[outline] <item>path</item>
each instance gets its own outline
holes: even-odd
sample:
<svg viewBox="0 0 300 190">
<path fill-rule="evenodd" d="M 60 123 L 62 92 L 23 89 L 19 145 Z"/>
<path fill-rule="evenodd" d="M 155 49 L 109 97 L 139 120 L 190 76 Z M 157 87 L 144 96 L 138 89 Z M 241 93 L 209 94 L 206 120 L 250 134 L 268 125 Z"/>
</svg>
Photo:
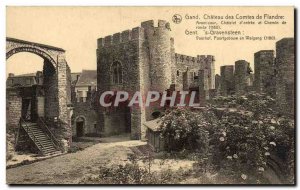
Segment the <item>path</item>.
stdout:
<svg viewBox="0 0 300 190">
<path fill-rule="evenodd" d="M 113 163 L 121 163 L 127 160 L 127 154 L 132 152 L 130 147 L 142 145 L 146 144 L 145 142 L 129 140 L 125 138 L 115 137 L 109 138 L 104 138 L 102 143 L 96 144 L 81 151 L 74 153 L 64 155 L 35 163 L 14 168 L 7 170 L 7 184 L 12 184 L 75 184 L 79 182 L 85 174 L 89 174 L 96 173 L 100 165 L 105 165 Z M 121 141 L 126 140 L 128 141 Z"/>
</svg>

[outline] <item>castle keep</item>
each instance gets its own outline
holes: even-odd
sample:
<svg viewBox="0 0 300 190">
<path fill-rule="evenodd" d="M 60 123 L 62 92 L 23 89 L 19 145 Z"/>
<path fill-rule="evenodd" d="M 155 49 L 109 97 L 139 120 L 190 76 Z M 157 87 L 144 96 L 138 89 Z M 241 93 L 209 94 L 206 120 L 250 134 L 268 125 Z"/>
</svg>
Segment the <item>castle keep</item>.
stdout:
<svg viewBox="0 0 300 190">
<path fill-rule="evenodd" d="M 98 39 L 97 46 L 97 85 L 98 93 L 101 94 L 106 91 L 116 91 L 120 90 L 129 92 L 129 94 L 138 91 L 145 95 L 148 91 L 157 91 L 162 93 L 167 90 L 193 90 L 197 91 L 201 90 L 207 94 L 203 99 L 207 99 L 209 95 L 209 90 L 215 88 L 215 83 L 214 56 L 210 55 L 199 55 L 195 57 L 175 53 L 174 40 L 170 35 L 170 23 L 159 19 L 157 26 L 152 19 L 151 21 L 142 22 L 140 27 L 138 27 Z M 112 109 L 99 108 L 100 125 L 103 126 L 103 132 L 105 135 L 126 132 L 131 132 L 131 139 L 139 139 L 145 135 L 145 130 L 142 123 L 156 118 L 163 109 L 158 106 L 154 105 L 143 109 L 136 107 L 129 108 L 125 106 Z M 200 82 L 202 84 L 200 89 L 199 87 Z"/>
</svg>

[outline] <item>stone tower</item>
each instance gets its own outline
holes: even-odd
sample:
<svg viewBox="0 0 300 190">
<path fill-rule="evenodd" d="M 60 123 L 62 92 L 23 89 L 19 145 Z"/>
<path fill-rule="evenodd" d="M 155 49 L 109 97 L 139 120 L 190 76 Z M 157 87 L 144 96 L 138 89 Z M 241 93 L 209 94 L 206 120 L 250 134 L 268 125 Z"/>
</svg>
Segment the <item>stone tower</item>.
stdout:
<svg viewBox="0 0 300 190">
<path fill-rule="evenodd" d="M 150 89 L 162 92 L 168 89 L 172 83 L 172 60 L 171 47 L 170 26 L 168 22 L 161 20 L 158 21 L 158 26 L 154 28 L 154 20 L 149 20 L 151 21 L 142 22 L 141 26 L 144 28 L 145 36 L 145 44 L 148 51 L 149 57 L 149 63 L 150 61 L 149 67 Z"/>
<path fill-rule="evenodd" d="M 224 65 L 226 66 L 221 66 L 221 71 L 220 88 L 220 93 L 222 96 L 226 96 L 232 94 L 234 90 L 234 66 L 232 65 Z"/>
<path fill-rule="evenodd" d="M 207 78 L 208 85 L 208 89 L 215 89 L 215 60 L 214 56 L 210 55 L 199 55 L 198 54 L 197 59 L 200 64 L 201 69 L 203 70 L 207 70 L 207 74 L 208 80 Z"/>
<path fill-rule="evenodd" d="M 173 65 L 175 57 L 174 48 L 174 41 L 170 36 L 170 24 L 160 19 L 155 27 L 154 20 L 149 21 L 142 22 L 140 27 L 138 27 L 98 39 L 97 54 L 97 88 L 100 95 L 106 91 L 124 91 L 128 92 L 130 97 L 138 90 L 143 96 L 150 90 L 154 90 L 162 93 L 170 88 L 172 81 L 174 65 Z M 145 134 L 145 129 L 141 123 L 153 119 L 153 113 L 162 110 L 157 104 L 150 107 L 141 107 L 135 106 L 131 107 L 125 106 L 114 109 L 110 109 L 99 106 L 99 116 L 104 135 L 116 134 L 130 131 L 132 139 L 141 139 Z"/>
<path fill-rule="evenodd" d="M 283 112 L 292 113 L 294 113 L 294 83 L 295 85 L 294 76 L 295 52 L 294 42 L 294 38 L 284 38 L 276 42 L 276 60 L 275 67 L 277 75 L 276 78 L 276 99 L 278 104 Z"/>
<path fill-rule="evenodd" d="M 237 96 L 245 94 L 247 89 L 250 74 L 251 70 L 250 67 L 250 63 L 244 60 L 239 60 L 235 62 L 235 72 L 234 76 L 235 80 L 235 92 Z"/>
<path fill-rule="evenodd" d="M 255 53 L 254 56 L 254 84 L 256 92 L 261 93 L 265 93 L 273 96 L 275 93 L 275 88 L 274 67 L 274 50 L 262 50 L 260 51 Z"/>
</svg>

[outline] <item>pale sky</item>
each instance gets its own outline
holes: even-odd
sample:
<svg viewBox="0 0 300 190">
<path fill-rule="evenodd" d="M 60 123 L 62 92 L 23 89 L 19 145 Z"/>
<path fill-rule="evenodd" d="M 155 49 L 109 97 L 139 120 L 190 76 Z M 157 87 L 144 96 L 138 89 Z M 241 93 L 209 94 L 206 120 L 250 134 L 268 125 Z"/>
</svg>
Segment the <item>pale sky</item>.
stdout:
<svg viewBox="0 0 300 190">
<path fill-rule="evenodd" d="M 50 45 L 62 48 L 66 50 L 67 61 L 70 67 L 72 72 L 79 72 L 83 69 L 96 69 L 96 51 L 97 39 L 99 38 L 139 26 L 141 22 L 148 20 L 156 20 L 160 19 L 169 21 L 171 25 L 171 34 L 175 40 L 175 52 L 192 56 L 211 54 L 215 56 L 216 62 L 216 73 L 220 73 L 220 65 L 232 65 L 237 60 L 244 59 L 250 62 L 253 68 L 254 53 L 260 50 L 267 49 L 275 49 L 275 42 L 284 37 L 294 37 L 294 30 L 293 7 L 287 7 L 281 8 L 277 7 L 221 7 L 125 7 L 7 7 L 7 32 L 6 36 L 39 43 Z M 240 25 L 230 26 L 231 25 L 220 26 L 225 30 L 242 30 L 246 34 L 256 36 L 272 35 L 276 37 L 276 40 L 262 41 L 205 41 L 195 40 L 195 36 L 188 36 L 184 34 L 186 29 L 195 30 L 195 20 L 189 20 L 185 18 L 185 14 L 202 16 L 202 14 L 227 16 L 226 14 L 234 15 L 238 14 L 243 15 L 249 15 L 266 14 L 275 15 L 277 14 L 285 16 L 286 25 Z M 19 53 L 14 55 L 7 60 L 7 73 L 12 72 L 16 74 L 20 74 L 42 70 L 42 59 L 36 55 L 28 53 Z M 179 14 L 184 18 L 180 24 L 173 24 L 172 19 L 173 14 Z"/>
</svg>

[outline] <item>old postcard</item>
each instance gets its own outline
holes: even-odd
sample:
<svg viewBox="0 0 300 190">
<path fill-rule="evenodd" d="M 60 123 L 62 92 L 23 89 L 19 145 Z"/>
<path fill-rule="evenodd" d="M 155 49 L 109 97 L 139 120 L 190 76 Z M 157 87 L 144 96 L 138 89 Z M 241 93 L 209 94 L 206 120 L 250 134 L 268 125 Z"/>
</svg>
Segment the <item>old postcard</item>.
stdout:
<svg viewBox="0 0 300 190">
<path fill-rule="evenodd" d="M 295 179 L 295 48 L 295 38 L 294 7 L 115 7 L 37 7 L 7 6 L 6 11 L 6 152 L 6 184 L 160 184 L 203 185 L 207 184 L 274 185 L 295 185 Z"/>
</svg>

